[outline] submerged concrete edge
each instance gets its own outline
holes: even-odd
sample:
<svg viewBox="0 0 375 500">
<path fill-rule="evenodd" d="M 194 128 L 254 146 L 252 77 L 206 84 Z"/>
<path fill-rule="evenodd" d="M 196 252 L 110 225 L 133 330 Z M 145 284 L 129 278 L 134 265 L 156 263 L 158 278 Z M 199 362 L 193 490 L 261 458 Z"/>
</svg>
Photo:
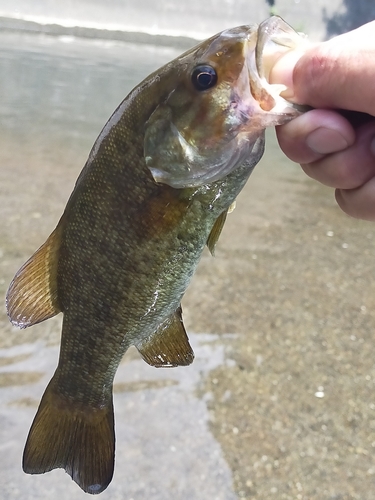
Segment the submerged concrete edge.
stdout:
<svg viewBox="0 0 375 500">
<path fill-rule="evenodd" d="M 127 31 L 104 29 L 79 26 L 65 26 L 57 24 L 44 24 L 32 21 L 7 17 L 0 17 L 0 31 L 14 31 L 39 34 L 41 33 L 53 36 L 71 36 L 85 38 L 119 41 L 154 45 L 187 49 L 197 44 L 201 40 L 190 37 L 166 35 L 135 31 Z"/>
</svg>

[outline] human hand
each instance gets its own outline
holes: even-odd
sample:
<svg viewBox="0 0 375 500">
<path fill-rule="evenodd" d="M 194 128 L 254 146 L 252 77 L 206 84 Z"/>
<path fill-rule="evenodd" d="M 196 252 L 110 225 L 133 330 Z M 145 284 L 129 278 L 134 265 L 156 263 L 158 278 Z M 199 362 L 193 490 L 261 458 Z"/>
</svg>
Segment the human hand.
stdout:
<svg viewBox="0 0 375 500">
<path fill-rule="evenodd" d="M 326 185 L 336 188 L 336 200 L 343 211 L 354 217 L 375 221 L 375 46 L 375 21 L 355 30 L 322 43 L 311 45 L 303 53 L 291 52 L 282 57 L 275 65 L 270 76 L 271 83 L 284 83 L 289 89 L 282 95 L 296 103 L 309 105 L 316 108 L 284 125 L 277 128 L 277 136 L 282 150 L 292 160 L 300 163 L 306 174 Z M 371 115 L 365 123 L 358 126 L 354 120 L 346 118 L 336 110 L 353 110 Z"/>
</svg>

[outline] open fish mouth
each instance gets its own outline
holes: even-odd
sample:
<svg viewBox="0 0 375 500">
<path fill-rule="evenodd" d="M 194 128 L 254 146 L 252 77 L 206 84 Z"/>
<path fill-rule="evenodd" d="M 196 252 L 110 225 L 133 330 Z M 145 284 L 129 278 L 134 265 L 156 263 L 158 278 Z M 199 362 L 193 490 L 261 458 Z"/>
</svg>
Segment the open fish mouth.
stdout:
<svg viewBox="0 0 375 500">
<path fill-rule="evenodd" d="M 296 110 L 302 112 L 306 111 L 305 107 L 291 103 L 282 98 L 280 95 L 286 89 L 285 85 L 274 83 L 271 84 L 269 80 L 271 71 L 278 59 L 291 50 L 301 50 L 307 43 L 307 39 L 305 35 L 297 32 L 281 18 L 277 16 L 272 16 L 260 24 L 256 33 L 256 41 L 255 50 L 249 50 L 248 65 L 250 76 L 251 93 L 264 111 L 271 111 L 277 113 L 282 112 L 288 115 L 288 108 L 293 116 Z"/>
<path fill-rule="evenodd" d="M 196 54 L 193 48 L 189 54 L 193 62 L 189 67 L 190 77 L 176 90 L 172 90 L 164 102 L 155 109 L 146 123 L 145 130 L 144 153 L 145 161 L 155 181 L 176 188 L 196 188 L 222 179 L 246 161 L 252 161 L 258 154 L 258 149 L 266 127 L 282 125 L 304 112 L 305 108 L 289 102 L 280 95 L 287 88 L 283 85 L 270 83 L 269 79 L 272 68 L 280 57 L 292 50 L 299 50 L 306 44 L 305 39 L 279 17 L 274 16 L 258 25 L 246 25 L 226 30 L 209 39 Z M 197 74 L 203 78 L 198 87 L 193 80 Z"/>
</svg>

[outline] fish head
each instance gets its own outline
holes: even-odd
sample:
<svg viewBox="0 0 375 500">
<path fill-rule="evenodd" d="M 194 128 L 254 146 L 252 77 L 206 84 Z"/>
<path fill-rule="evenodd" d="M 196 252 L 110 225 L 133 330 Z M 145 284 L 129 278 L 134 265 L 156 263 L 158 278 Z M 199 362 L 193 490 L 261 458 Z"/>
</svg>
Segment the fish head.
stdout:
<svg viewBox="0 0 375 500">
<path fill-rule="evenodd" d="M 175 188 L 197 187 L 223 178 L 253 154 L 262 155 L 255 146 L 267 126 L 281 125 L 302 113 L 302 108 L 283 99 L 280 94 L 286 87 L 269 83 L 269 73 L 276 60 L 287 51 L 296 49 L 305 42 L 303 37 L 297 33 L 279 17 L 273 16 L 259 25 L 248 25 L 226 30 L 205 41 L 168 65 L 167 71 L 173 73 L 175 78 L 173 88 L 162 102 L 154 110 L 146 124 L 144 147 L 145 160 L 156 182 L 167 184 Z"/>
</svg>

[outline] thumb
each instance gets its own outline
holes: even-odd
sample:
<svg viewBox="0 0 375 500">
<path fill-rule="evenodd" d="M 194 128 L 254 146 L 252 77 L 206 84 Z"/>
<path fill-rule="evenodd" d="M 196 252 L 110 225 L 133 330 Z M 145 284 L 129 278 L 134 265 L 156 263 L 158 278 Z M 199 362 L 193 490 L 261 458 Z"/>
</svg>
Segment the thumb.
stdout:
<svg viewBox="0 0 375 500">
<path fill-rule="evenodd" d="M 291 51 L 277 61 L 272 70 L 270 77 L 271 83 L 281 83 L 287 86 L 288 90 L 282 96 L 300 104 L 305 104 L 318 108 L 327 108 L 346 109 L 363 112 L 375 115 L 375 71 L 373 63 L 375 56 L 375 42 L 373 42 L 375 30 L 375 23 L 373 22 L 358 29 L 322 43 L 312 45 L 303 52 Z"/>
</svg>

